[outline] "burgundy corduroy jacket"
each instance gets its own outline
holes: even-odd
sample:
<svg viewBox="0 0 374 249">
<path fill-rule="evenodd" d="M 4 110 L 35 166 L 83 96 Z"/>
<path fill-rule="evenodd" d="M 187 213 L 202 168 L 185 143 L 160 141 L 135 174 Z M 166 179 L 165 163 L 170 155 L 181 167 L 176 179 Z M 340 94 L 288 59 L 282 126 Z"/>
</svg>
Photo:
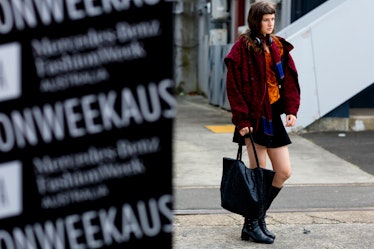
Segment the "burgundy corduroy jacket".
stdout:
<svg viewBox="0 0 374 249">
<path fill-rule="evenodd" d="M 226 91 L 232 114 L 232 121 L 238 131 L 245 127 L 256 127 L 253 123 L 258 121 L 261 117 L 262 109 L 264 105 L 263 101 L 269 101 L 267 92 L 266 75 L 266 69 L 265 54 L 253 52 L 253 49 L 249 50 L 246 45 L 246 39 L 243 35 L 233 46 L 230 51 L 225 57 L 224 61 L 227 68 L 226 83 Z M 289 53 L 294 47 L 282 37 L 275 37 L 281 41 L 284 50 L 282 59 L 283 69 L 285 77 L 282 87 L 281 95 L 284 101 L 284 113 L 289 114 L 297 115 L 300 103 L 300 88 L 298 78 L 297 70 L 292 57 Z"/>
</svg>

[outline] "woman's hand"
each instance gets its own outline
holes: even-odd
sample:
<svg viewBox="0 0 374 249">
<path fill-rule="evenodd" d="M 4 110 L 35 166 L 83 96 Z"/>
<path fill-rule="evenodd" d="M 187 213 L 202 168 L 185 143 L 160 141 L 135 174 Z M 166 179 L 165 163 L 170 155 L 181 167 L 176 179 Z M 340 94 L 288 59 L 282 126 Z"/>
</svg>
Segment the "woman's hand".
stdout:
<svg viewBox="0 0 374 249">
<path fill-rule="evenodd" d="M 245 127 L 243 128 L 239 131 L 239 132 L 241 136 L 244 136 L 249 133 L 250 130 L 252 133 L 253 129 L 252 127 Z"/>
<path fill-rule="evenodd" d="M 296 123 L 297 119 L 295 115 L 289 114 L 290 115 L 286 115 L 286 127 L 293 127 Z"/>
</svg>

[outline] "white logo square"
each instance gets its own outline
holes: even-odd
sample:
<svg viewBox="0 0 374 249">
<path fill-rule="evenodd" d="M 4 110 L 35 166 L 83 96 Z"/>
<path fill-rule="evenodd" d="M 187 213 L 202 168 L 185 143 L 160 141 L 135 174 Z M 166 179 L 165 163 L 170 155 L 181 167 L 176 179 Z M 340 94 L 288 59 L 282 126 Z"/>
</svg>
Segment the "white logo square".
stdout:
<svg viewBox="0 0 374 249">
<path fill-rule="evenodd" d="M 18 215 L 22 212 L 22 169 L 20 161 L 13 161 L 9 162 L 0 164 L 0 219 Z"/>
<path fill-rule="evenodd" d="M 21 94 L 21 47 L 19 43 L 11 43 L 7 44 L 0 45 L 0 101 L 4 101 L 6 100 L 18 98 Z"/>
</svg>

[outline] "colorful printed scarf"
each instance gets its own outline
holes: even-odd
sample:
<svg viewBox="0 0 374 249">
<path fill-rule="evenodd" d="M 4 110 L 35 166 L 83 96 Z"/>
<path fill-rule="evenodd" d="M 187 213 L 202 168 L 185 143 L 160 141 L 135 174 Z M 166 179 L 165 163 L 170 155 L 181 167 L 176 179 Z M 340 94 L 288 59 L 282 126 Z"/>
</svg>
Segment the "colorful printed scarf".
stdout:
<svg viewBox="0 0 374 249">
<path fill-rule="evenodd" d="M 267 42 L 274 64 L 275 70 L 277 77 L 278 82 L 280 82 L 284 79 L 284 75 L 280 54 L 278 50 L 278 48 L 275 42 L 270 39 L 267 34 L 266 41 L 271 41 L 270 44 Z M 263 127 L 264 132 L 266 135 L 273 136 L 272 110 L 270 104 L 269 100 L 265 100 L 264 103 L 263 114 L 261 120 Z"/>
<path fill-rule="evenodd" d="M 278 48 L 275 42 L 272 42 L 269 46 L 268 44 L 270 51 L 271 55 L 274 62 L 275 67 L 276 71 L 276 74 L 278 78 L 278 81 L 284 79 L 284 74 L 282 65 L 281 60 L 280 54 L 278 50 Z"/>
</svg>

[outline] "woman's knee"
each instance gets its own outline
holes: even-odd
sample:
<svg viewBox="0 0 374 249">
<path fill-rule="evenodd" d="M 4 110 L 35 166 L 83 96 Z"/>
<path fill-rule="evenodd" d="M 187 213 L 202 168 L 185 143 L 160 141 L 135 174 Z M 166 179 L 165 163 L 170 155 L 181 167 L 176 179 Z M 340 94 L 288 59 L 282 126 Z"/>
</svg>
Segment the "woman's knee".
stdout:
<svg viewBox="0 0 374 249">
<path fill-rule="evenodd" d="M 288 180 L 291 176 L 292 173 L 290 168 L 283 168 L 280 170 L 276 171 L 276 176 L 284 182 L 284 181 Z"/>
<path fill-rule="evenodd" d="M 286 171 L 282 170 L 284 171 L 276 171 L 276 173 L 273 182 L 273 186 L 280 188 L 284 185 L 284 184 L 291 176 L 291 172 L 290 170 Z"/>
</svg>

